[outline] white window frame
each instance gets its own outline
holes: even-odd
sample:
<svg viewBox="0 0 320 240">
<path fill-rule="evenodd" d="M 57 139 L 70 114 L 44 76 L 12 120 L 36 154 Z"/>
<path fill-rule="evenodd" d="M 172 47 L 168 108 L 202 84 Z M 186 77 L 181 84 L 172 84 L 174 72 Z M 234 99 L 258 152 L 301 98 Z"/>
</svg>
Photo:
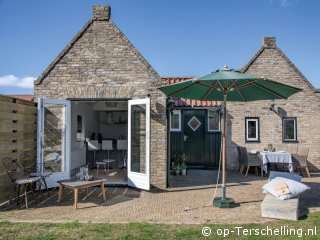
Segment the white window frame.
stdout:
<svg viewBox="0 0 320 240">
<path fill-rule="evenodd" d="M 181 110 L 173 110 L 171 111 L 170 112 L 169 123 L 170 127 L 170 131 L 173 132 L 180 132 L 181 130 Z M 178 114 L 179 116 L 179 122 L 178 120 L 179 124 L 179 128 L 172 128 L 171 123 L 172 123 L 171 118 L 172 114 Z"/>
<path fill-rule="evenodd" d="M 212 109 L 207 109 L 207 117 L 208 127 L 207 125 L 208 129 L 208 132 L 220 132 L 221 130 L 221 121 L 220 112 L 218 110 Z M 215 111 L 215 112 L 217 111 L 219 115 L 219 121 L 218 126 L 219 124 L 219 128 L 218 130 L 216 129 L 210 129 L 209 116 L 209 111 Z"/>
<path fill-rule="evenodd" d="M 282 128 L 283 142 L 297 142 L 297 118 L 295 117 L 283 117 L 282 120 Z M 294 122 L 294 139 L 285 139 L 285 121 L 287 120 L 293 120 Z"/>
<path fill-rule="evenodd" d="M 246 137 L 245 141 L 248 142 L 256 142 L 260 141 L 260 135 L 259 128 L 260 128 L 259 124 L 260 124 L 259 122 L 259 118 L 257 117 L 246 117 L 245 120 L 245 132 L 246 130 L 245 135 L 245 139 Z M 249 138 L 248 130 L 249 128 L 248 129 L 248 124 L 249 120 L 251 122 L 256 122 L 256 137 L 254 138 Z"/>
</svg>

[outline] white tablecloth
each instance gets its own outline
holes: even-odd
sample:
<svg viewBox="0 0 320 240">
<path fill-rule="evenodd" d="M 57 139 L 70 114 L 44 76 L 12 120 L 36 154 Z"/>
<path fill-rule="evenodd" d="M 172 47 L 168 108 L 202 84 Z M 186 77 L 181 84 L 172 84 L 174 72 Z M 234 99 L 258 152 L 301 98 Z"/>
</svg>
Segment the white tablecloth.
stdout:
<svg viewBox="0 0 320 240">
<path fill-rule="evenodd" d="M 272 152 L 262 151 L 258 153 L 262 156 L 263 162 L 263 167 L 266 173 L 268 171 L 267 166 L 268 163 L 287 163 L 288 165 L 289 171 L 291 172 L 293 171 L 292 164 L 292 158 L 290 153 L 286 152 Z"/>
<path fill-rule="evenodd" d="M 284 152 L 267 152 L 263 151 L 259 154 L 263 156 L 263 164 L 270 162 L 271 163 L 292 163 L 292 158 L 290 153 Z"/>
</svg>

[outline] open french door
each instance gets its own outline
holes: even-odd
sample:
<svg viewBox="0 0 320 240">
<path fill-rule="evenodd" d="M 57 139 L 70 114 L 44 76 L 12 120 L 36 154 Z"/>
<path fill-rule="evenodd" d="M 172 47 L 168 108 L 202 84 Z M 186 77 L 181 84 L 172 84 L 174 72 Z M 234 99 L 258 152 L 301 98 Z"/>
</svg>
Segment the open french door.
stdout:
<svg viewBox="0 0 320 240">
<path fill-rule="evenodd" d="M 37 154 L 37 163 L 38 171 L 43 172 L 53 172 L 46 180 L 49 188 L 58 186 L 57 181 L 70 178 L 70 121 L 71 115 L 70 106 L 70 102 L 66 100 L 38 98 L 38 131 Z"/>
<path fill-rule="evenodd" d="M 150 98 L 145 98 L 147 99 L 129 100 L 128 105 L 128 185 L 131 186 L 146 190 L 150 190 Z"/>
</svg>

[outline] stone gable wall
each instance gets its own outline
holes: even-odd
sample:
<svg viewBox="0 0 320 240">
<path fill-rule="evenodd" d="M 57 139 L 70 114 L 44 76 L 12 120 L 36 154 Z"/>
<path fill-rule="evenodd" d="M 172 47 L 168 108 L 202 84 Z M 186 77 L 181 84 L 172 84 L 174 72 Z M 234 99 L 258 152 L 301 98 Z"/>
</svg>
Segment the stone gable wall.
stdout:
<svg viewBox="0 0 320 240">
<path fill-rule="evenodd" d="M 237 161 L 237 156 L 236 145 L 246 146 L 248 150 L 255 149 L 261 149 L 271 142 L 277 150 L 286 150 L 294 153 L 298 146 L 309 148 L 309 159 L 310 164 L 309 169 L 314 170 L 320 167 L 320 129 L 319 125 L 320 113 L 320 100 L 319 95 L 315 94 L 312 88 L 294 69 L 286 60 L 279 49 L 273 47 L 265 48 L 262 52 L 249 67 L 246 72 L 259 76 L 269 78 L 304 90 L 292 96 L 287 100 L 275 100 L 275 109 L 276 113 L 269 110 L 272 101 L 260 101 L 244 103 L 228 103 L 228 144 L 227 148 L 228 156 L 228 168 L 235 168 Z M 298 143 L 284 143 L 282 140 L 282 117 L 297 117 L 297 133 Z M 245 117 L 260 117 L 260 143 L 245 143 Z"/>
<path fill-rule="evenodd" d="M 56 99 L 77 98 L 130 98 L 134 99 L 145 98 L 150 94 L 151 102 L 151 184 L 157 187 L 166 187 L 167 165 L 166 156 L 167 152 L 166 143 L 166 97 L 157 89 L 162 83 L 158 75 L 139 54 L 115 25 L 111 20 L 93 20 L 86 30 L 67 52 L 55 65 L 43 79 L 40 85 L 35 85 L 34 93 L 36 97 L 43 97 Z"/>
</svg>

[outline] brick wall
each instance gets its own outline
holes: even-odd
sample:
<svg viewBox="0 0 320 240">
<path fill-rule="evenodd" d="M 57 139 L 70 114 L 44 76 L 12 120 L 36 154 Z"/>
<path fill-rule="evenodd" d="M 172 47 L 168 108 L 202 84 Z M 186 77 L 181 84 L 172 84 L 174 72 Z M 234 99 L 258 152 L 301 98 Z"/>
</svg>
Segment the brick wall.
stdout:
<svg viewBox="0 0 320 240">
<path fill-rule="evenodd" d="M 35 97 L 43 97 L 64 99 L 69 98 L 130 98 L 134 99 L 145 98 L 150 94 L 151 102 L 151 184 L 157 187 L 165 187 L 167 166 L 166 157 L 166 97 L 157 89 L 162 83 L 158 75 L 123 34 L 109 18 L 110 14 L 110 8 L 98 6 L 93 8 L 94 16 L 74 38 L 69 44 L 49 66 L 37 80 L 34 91 Z"/>
<path fill-rule="evenodd" d="M 228 109 L 229 113 L 228 120 L 228 168 L 234 168 L 237 163 L 236 145 L 246 146 L 249 149 L 261 149 L 269 143 L 271 143 L 279 150 L 286 150 L 294 153 L 299 145 L 310 149 L 309 155 L 310 169 L 314 170 L 320 167 L 320 129 L 319 125 L 320 113 L 320 96 L 314 92 L 315 90 L 312 86 L 286 57 L 281 50 L 276 47 L 275 38 L 265 38 L 261 49 L 249 64 L 243 69 L 249 73 L 268 78 L 296 87 L 304 90 L 292 96 L 287 100 L 275 100 L 275 109 L 276 113 L 269 110 L 272 101 L 259 101 L 247 103 L 228 103 Z M 282 117 L 297 117 L 297 133 L 298 143 L 284 143 L 282 140 Z M 260 117 L 260 143 L 245 143 L 245 117 Z"/>
</svg>

